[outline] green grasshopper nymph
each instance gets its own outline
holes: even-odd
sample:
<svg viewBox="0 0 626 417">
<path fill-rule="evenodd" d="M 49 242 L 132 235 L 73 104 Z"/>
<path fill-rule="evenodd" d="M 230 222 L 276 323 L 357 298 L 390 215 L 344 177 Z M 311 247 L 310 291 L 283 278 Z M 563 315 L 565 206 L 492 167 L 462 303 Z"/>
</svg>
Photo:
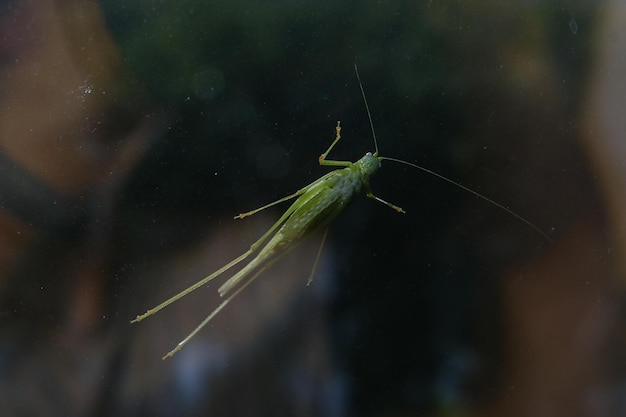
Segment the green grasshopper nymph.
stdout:
<svg viewBox="0 0 626 417">
<path fill-rule="evenodd" d="M 337 122 L 335 139 L 324 153 L 320 155 L 319 162 L 321 166 L 343 167 L 332 171 L 292 194 L 251 211 L 237 215 L 234 219 L 241 219 L 283 202 L 297 198 L 278 220 L 244 253 L 208 276 L 134 319 L 132 323 L 138 322 L 156 313 L 162 309 L 212 280 L 255 253 L 255 257 L 217 289 L 221 297 L 226 297 L 196 328 L 162 358 L 171 357 L 177 352 L 220 312 L 229 302 L 265 271 L 299 244 L 304 237 L 315 231 L 324 230 L 321 242 L 307 285 L 311 283 L 326 238 L 328 225 L 340 214 L 353 198 L 363 190 L 368 197 L 384 204 L 400 213 L 405 213 L 403 209 L 376 196 L 370 191 L 369 178 L 377 172 L 384 160 L 393 161 L 419 169 L 454 185 L 502 209 L 534 229 L 550 242 L 549 236 L 532 223 L 511 210 L 481 194 L 450 179 L 426 168 L 395 158 L 379 156 L 377 141 L 370 111 L 356 65 L 355 71 L 368 116 L 375 147 L 375 153 L 368 152 L 356 162 L 331 160 L 325 159 L 341 138 L 341 122 Z"/>
</svg>

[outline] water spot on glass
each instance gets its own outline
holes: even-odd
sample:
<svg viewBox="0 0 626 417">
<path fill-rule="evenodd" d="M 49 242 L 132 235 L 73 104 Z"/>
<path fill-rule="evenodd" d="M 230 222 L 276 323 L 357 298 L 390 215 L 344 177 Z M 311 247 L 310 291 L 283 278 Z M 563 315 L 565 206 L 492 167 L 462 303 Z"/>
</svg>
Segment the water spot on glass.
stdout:
<svg viewBox="0 0 626 417">
<path fill-rule="evenodd" d="M 215 67 L 208 66 L 197 71 L 191 81 L 191 87 L 195 96 L 204 100 L 210 100 L 218 96 L 223 90 L 225 83 L 225 78 L 221 70 Z"/>
<path fill-rule="evenodd" d="M 576 34 L 578 30 L 578 26 L 573 14 L 572 12 L 572 14 L 568 24 L 571 32 L 574 34 Z"/>
<path fill-rule="evenodd" d="M 84 103 L 89 95 L 91 95 L 95 90 L 93 85 L 88 79 L 84 79 L 82 84 L 76 87 L 73 91 L 70 91 L 66 94 L 74 96 L 80 103 Z"/>
</svg>

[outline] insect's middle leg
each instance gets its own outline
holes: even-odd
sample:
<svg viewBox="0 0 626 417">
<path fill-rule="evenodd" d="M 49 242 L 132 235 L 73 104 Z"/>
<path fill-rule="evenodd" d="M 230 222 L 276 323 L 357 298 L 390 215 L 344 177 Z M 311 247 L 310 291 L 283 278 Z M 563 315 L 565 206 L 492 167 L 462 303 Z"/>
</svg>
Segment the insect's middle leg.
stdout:
<svg viewBox="0 0 626 417">
<path fill-rule="evenodd" d="M 386 205 L 391 208 L 400 213 L 406 214 L 406 213 L 402 208 L 398 206 L 388 202 L 374 195 L 370 192 L 367 192 L 367 197 L 371 198 Z"/>
<path fill-rule="evenodd" d="M 400 207 L 384 200 L 374 195 L 369 188 L 369 185 L 366 185 L 366 195 L 367 197 L 375 200 L 391 208 L 400 213 L 401 213 L 405 214 L 406 212 Z"/>
<path fill-rule="evenodd" d="M 243 213 L 241 213 L 234 217 L 234 219 L 242 219 L 257 213 L 268 208 L 278 204 L 292 199 L 299 196 L 305 192 L 307 189 L 306 187 L 292 194 L 270 203 L 263 206 L 259 208 Z"/>
<path fill-rule="evenodd" d="M 328 232 L 328 226 L 324 231 L 316 257 L 311 271 L 309 277 L 307 281 L 307 286 L 308 286 L 312 283 L 322 251 Z"/>
</svg>

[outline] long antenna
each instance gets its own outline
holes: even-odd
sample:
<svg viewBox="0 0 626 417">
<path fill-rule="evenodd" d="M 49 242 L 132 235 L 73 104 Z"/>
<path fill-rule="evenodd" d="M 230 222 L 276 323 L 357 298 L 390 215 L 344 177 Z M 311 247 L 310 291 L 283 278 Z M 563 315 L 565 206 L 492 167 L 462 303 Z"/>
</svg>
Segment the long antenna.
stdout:
<svg viewBox="0 0 626 417">
<path fill-rule="evenodd" d="M 550 242 L 553 242 L 549 236 L 537 226 L 525 218 L 519 215 L 510 209 L 495 201 L 453 180 L 424 167 L 399 159 L 388 157 L 378 157 L 378 145 L 370 110 L 359 74 L 357 66 L 355 62 L 354 68 L 366 109 L 375 145 L 375 155 L 381 160 L 388 160 L 403 164 L 416 168 L 456 186 L 497 207 L 511 215 L 532 228 Z"/>
<path fill-rule="evenodd" d="M 369 107 L 364 90 L 358 71 L 357 65 L 355 62 L 354 67 L 356 75 L 362 95 L 365 105 L 370 125 L 375 145 L 375 149 L 374 156 L 378 156 L 378 149 L 377 140 L 371 114 Z"/>
<path fill-rule="evenodd" d="M 416 168 L 454 185 L 503 210 L 532 228 L 550 242 L 554 241 L 543 231 L 537 226 L 525 218 L 519 215 L 510 209 L 495 201 L 455 181 L 424 167 L 399 159 L 388 157 L 379 157 L 379 160 L 388 160 L 403 164 Z"/>
</svg>

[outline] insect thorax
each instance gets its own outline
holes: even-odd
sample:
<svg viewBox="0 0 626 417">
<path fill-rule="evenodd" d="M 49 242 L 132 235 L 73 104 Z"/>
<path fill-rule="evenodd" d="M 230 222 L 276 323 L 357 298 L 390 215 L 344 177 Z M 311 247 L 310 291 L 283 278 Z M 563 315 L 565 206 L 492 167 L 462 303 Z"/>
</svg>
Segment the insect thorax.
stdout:
<svg viewBox="0 0 626 417">
<path fill-rule="evenodd" d="M 367 152 L 366 154 L 355 163 L 359 168 L 361 175 L 367 178 L 376 173 L 380 166 L 380 162 L 377 156 L 373 155 L 371 152 Z"/>
</svg>

